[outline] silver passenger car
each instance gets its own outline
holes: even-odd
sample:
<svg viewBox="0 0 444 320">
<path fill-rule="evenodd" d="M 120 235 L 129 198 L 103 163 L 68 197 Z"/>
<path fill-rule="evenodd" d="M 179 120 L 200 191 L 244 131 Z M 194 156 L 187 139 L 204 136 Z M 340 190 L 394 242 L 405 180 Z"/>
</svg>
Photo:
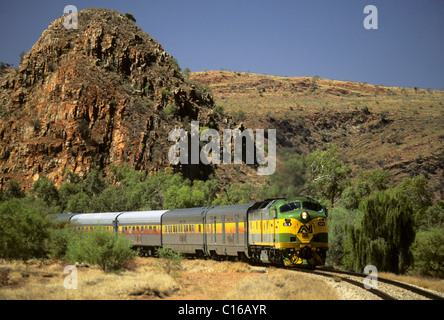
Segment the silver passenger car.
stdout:
<svg viewBox="0 0 444 320">
<path fill-rule="evenodd" d="M 248 226 L 247 213 L 250 207 L 254 205 L 253 203 L 213 207 L 206 215 L 206 240 L 205 245 L 208 256 L 236 256 L 242 259 L 243 258 L 248 257 Z"/>
<path fill-rule="evenodd" d="M 162 246 L 162 234 L 161 219 L 166 210 L 155 210 L 151 211 L 146 211 L 124 212 L 117 216 L 118 233 L 132 241 L 134 246 L 140 247 L 141 251 L 151 255 L 154 253 L 154 248 Z"/>
<path fill-rule="evenodd" d="M 162 242 L 164 246 L 170 247 L 173 251 L 189 254 L 196 254 L 201 257 L 205 252 L 205 234 L 204 230 L 205 226 L 205 213 L 212 207 L 199 207 L 197 208 L 177 209 L 166 212 L 162 217 Z"/>
</svg>

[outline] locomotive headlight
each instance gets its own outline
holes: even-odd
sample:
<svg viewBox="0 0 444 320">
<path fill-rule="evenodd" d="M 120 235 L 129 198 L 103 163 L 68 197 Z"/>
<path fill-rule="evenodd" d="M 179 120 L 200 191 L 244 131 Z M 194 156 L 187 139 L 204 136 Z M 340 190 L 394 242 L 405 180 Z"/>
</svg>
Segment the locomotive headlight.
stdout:
<svg viewBox="0 0 444 320">
<path fill-rule="evenodd" d="M 307 212 L 305 211 L 303 211 L 301 215 L 302 219 L 304 220 L 308 220 L 309 218 L 309 216 Z"/>
</svg>

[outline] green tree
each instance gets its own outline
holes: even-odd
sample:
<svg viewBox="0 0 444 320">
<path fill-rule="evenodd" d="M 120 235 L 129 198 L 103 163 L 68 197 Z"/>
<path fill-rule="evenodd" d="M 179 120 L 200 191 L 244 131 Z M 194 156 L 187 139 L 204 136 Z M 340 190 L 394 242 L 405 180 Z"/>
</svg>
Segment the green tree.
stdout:
<svg viewBox="0 0 444 320">
<path fill-rule="evenodd" d="M 318 150 L 308 155 L 306 159 L 307 167 L 307 182 L 306 187 L 311 196 L 315 198 L 328 200 L 332 207 L 337 202 L 345 188 L 349 185 L 350 181 L 349 176 L 351 172 L 351 168 L 341 160 L 341 155 L 339 150 L 334 144 L 328 144 L 326 150 Z"/>
<path fill-rule="evenodd" d="M 427 215 L 425 213 L 429 207 L 433 204 L 433 200 L 432 194 L 427 186 L 428 182 L 426 178 L 422 175 L 411 178 L 409 177 L 403 179 L 401 183 L 397 185 L 394 189 L 399 192 L 405 194 L 411 201 L 413 207 L 414 213 L 414 218 L 417 226 L 425 224 L 427 219 Z"/>
<path fill-rule="evenodd" d="M 173 185 L 168 188 L 165 193 L 164 201 L 163 205 L 164 209 L 188 208 L 193 207 L 197 207 L 211 205 L 212 201 L 216 198 L 216 193 L 218 189 L 218 180 L 211 180 L 205 181 L 195 180 L 192 184 L 185 180 L 182 186 L 178 185 Z"/>
<path fill-rule="evenodd" d="M 0 258 L 5 259 L 16 259 L 27 260 L 33 258 L 44 258 L 46 254 L 43 244 L 49 236 L 49 229 L 51 224 L 47 214 L 48 208 L 43 202 L 37 199 L 28 198 L 24 199 L 13 199 L 0 204 Z"/>
<path fill-rule="evenodd" d="M 366 171 L 360 170 L 357 177 L 352 181 L 352 185 L 346 188 L 343 192 L 340 201 L 339 201 L 341 205 L 350 210 L 357 209 L 359 206 L 360 201 L 369 195 L 374 191 L 381 191 L 385 190 L 389 187 L 389 183 L 391 179 L 390 173 L 386 170 Z"/>
<path fill-rule="evenodd" d="M 3 198 L 6 200 L 16 198 L 24 198 L 26 195 L 24 191 L 20 186 L 18 182 L 14 180 L 10 180 L 9 179 L 8 184 L 4 192 L 3 193 Z"/>
<path fill-rule="evenodd" d="M 334 265 L 343 266 L 347 268 L 354 259 L 353 253 L 350 248 L 349 234 L 345 231 L 347 227 L 357 227 L 360 223 L 363 214 L 358 210 L 351 210 L 341 207 L 336 207 L 329 210 L 328 223 L 329 235 L 328 233 L 329 248 L 327 252 L 327 264 Z"/>
<path fill-rule="evenodd" d="M 418 232 L 414 245 L 412 246 L 412 250 L 414 258 L 414 270 L 422 275 L 426 276 L 444 278 L 444 227 L 436 228 L 432 228 L 426 231 L 422 231 Z"/>
<path fill-rule="evenodd" d="M 225 187 L 222 191 L 218 198 L 214 199 L 212 203 L 214 205 L 226 205 L 246 203 L 252 202 L 254 197 L 254 187 L 250 184 L 247 183 L 243 184 L 235 184 Z"/>
<path fill-rule="evenodd" d="M 45 177 L 46 178 L 41 178 L 34 182 L 33 186 L 31 187 L 30 192 L 34 194 L 36 197 L 41 199 L 49 206 L 57 206 L 59 203 L 59 194 L 58 190 L 52 182 L 52 181 Z"/>
<path fill-rule="evenodd" d="M 415 238 L 415 234 L 413 212 L 413 207 L 408 196 L 403 193 L 392 190 L 385 191 L 377 191 L 372 194 L 361 202 L 359 209 L 364 214 L 359 226 L 346 228 L 348 229 L 356 259 L 353 266 L 356 271 L 362 271 L 365 266 L 369 264 L 375 265 L 379 270 L 397 273 L 404 273 L 412 263 L 413 259 L 410 248 Z"/>
<path fill-rule="evenodd" d="M 68 201 L 66 207 L 65 212 L 74 213 L 88 213 L 93 212 L 91 201 L 90 197 L 85 193 L 84 192 L 80 192 L 71 196 Z"/>
<path fill-rule="evenodd" d="M 87 174 L 86 179 L 83 184 L 84 184 L 84 192 L 85 192 L 90 196 L 92 196 L 100 194 L 107 186 L 107 184 L 99 170 L 93 170 Z"/>
</svg>

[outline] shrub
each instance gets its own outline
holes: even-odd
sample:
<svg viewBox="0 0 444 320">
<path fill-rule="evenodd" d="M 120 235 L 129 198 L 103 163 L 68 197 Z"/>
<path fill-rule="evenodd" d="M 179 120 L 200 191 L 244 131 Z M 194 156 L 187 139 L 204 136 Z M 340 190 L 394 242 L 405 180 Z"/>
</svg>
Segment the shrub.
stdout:
<svg viewBox="0 0 444 320">
<path fill-rule="evenodd" d="M 48 209 L 41 201 L 30 198 L 24 199 L 13 199 L 0 204 L 0 258 L 9 260 L 16 259 L 27 260 L 33 258 L 43 258 L 47 255 L 42 244 L 49 236 L 50 221 L 46 213 Z"/>
<path fill-rule="evenodd" d="M 108 272 L 117 271 L 123 268 L 125 264 L 131 260 L 134 256 L 135 252 L 131 250 L 132 245 L 131 241 L 115 233 L 110 233 L 99 228 L 97 228 L 89 233 L 78 233 L 74 240 L 74 241 L 69 242 L 66 255 L 68 260 L 72 263 L 81 262 L 99 266 L 103 271 Z"/>
<path fill-rule="evenodd" d="M 438 277 L 443 278 L 444 276 L 444 228 L 434 228 L 427 231 L 422 231 L 418 232 L 415 242 L 412 248 L 412 252 L 414 257 L 414 270 L 424 276 Z"/>
<path fill-rule="evenodd" d="M 173 105 L 167 105 L 167 107 L 165 109 L 166 114 L 170 115 L 174 115 L 177 111 L 177 106 Z"/>
<path fill-rule="evenodd" d="M 48 253 L 48 257 L 52 259 L 59 259 L 66 260 L 66 255 L 68 248 L 69 243 L 74 240 L 76 235 L 71 227 L 67 226 L 67 227 L 59 229 L 51 229 L 49 237 L 45 245 Z"/>
<path fill-rule="evenodd" d="M 216 113 L 223 114 L 224 112 L 224 107 L 221 105 L 215 105 L 214 110 Z"/>
<path fill-rule="evenodd" d="M 177 270 L 181 269 L 181 263 L 183 258 L 181 254 L 179 253 L 174 252 L 171 248 L 167 247 L 163 247 L 156 250 L 156 251 L 158 255 L 163 261 L 163 267 L 168 274 L 170 274 L 172 270 Z"/>
<path fill-rule="evenodd" d="M 58 190 L 52 182 L 52 181 L 47 178 L 41 178 L 34 182 L 34 183 L 30 191 L 38 198 L 42 199 L 48 206 L 54 206 L 58 204 L 59 200 L 59 194 Z"/>
<path fill-rule="evenodd" d="M 136 22 L 136 20 L 134 16 L 132 15 L 134 14 L 129 13 L 125 13 L 125 16 L 130 20 L 134 22 Z"/>
</svg>

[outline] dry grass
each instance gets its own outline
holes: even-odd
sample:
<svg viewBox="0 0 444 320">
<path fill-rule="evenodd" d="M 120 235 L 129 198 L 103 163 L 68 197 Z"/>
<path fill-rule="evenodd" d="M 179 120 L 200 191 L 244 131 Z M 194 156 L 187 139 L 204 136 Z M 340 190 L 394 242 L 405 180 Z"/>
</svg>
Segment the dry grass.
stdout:
<svg viewBox="0 0 444 320">
<path fill-rule="evenodd" d="M 408 283 L 414 285 L 435 291 L 442 293 L 444 293 L 444 280 L 436 278 L 426 278 L 419 276 L 401 275 L 397 275 L 390 273 L 381 272 L 381 273 L 377 274 L 382 278 Z"/>
<path fill-rule="evenodd" d="M 120 274 L 107 274 L 95 267 L 81 267 L 77 268 L 78 289 L 65 289 L 64 280 L 67 275 L 63 273 L 64 266 L 60 263 L 55 263 L 51 265 L 39 266 L 34 264 L 27 266 L 21 263 L 1 264 L 0 268 L 8 268 L 13 271 L 9 272 L 7 281 L 0 289 L 0 300 L 7 300 L 33 300 L 37 299 L 46 300 L 86 300 L 133 299 L 141 297 L 158 297 L 162 298 L 170 295 L 177 291 L 179 287 L 174 278 L 164 272 L 162 268 L 157 267 L 148 259 L 137 259 L 137 267 L 135 271 L 125 271 Z"/>
<path fill-rule="evenodd" d="M 225 299 L 242 300 L 338 300 L 338 294 L 322 280 L 315 279 L 305 275 L 287 270 L 276 269 L 271 271 L 267 277 L 252 277 L 246 278 L 235 285 L 232 289 L 228 291 L 224 297 Z"/>
</svg>

